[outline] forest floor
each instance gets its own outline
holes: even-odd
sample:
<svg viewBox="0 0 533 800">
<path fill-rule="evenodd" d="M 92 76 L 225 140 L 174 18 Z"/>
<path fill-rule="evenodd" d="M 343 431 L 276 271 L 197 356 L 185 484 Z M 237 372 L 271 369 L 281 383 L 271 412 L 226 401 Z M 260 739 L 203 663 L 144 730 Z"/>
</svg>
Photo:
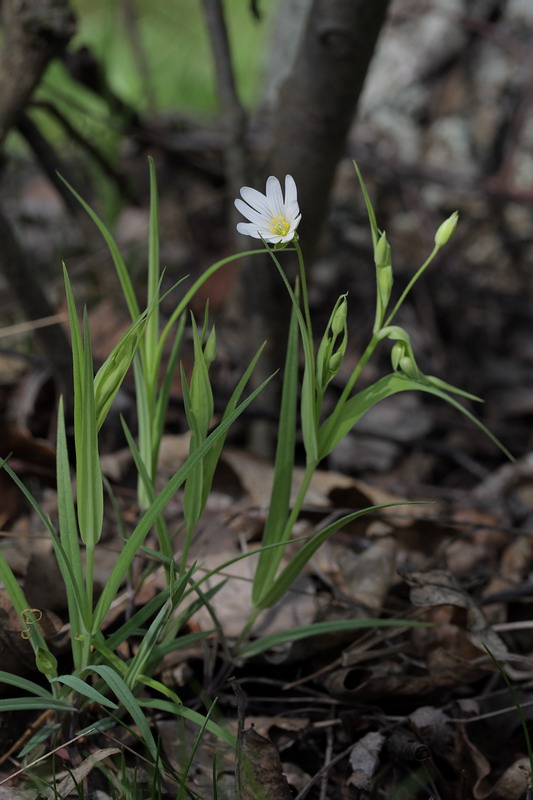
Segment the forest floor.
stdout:
<svg viewBox="0 0 533 800">
<path fill-rule="evenodd" d="M 348 511 L 385 502 L 425 501 L 366 517 L 339 532 L 319 551 L 303 577 L 278 607 L 261 619 L 255 634 L 274 633 L 324 619 L 385 617 L 434 623 L 428 627 L 369 628 L 358 635 L 315 637 L 236 664 L 227 664 L 225 645 L 238 637 L 249 611 L 251 562 L 235 563 L 214 605 L 223 635 L 167 655 L 158 675 L 191 707 L 204 711 L 216 696 L 218 720 L 237 729 L 237 699 L 228 677 L 233 676 L 245 694 L 245 726 L 272 742 L 297 798 L 415 798 L 515 800 L 526 797 L 530 778 L 526 742 L 514 701 L 484 644 L 506 670 L 527 720 L 533 707 L 533 629 L 529 610 L 533 593 L 533 460 L 531 456 L 533 405 L 532 286 L 527 266 L 516 255 L 516 236 L 504 225 L 479 220 L 479 196 L 466 199 L 457 236 L 416 288 L 400 322 L 409 330 L 422 369 L 485 399 L 479 409 L 469 406 L 518 459 L 511 464 L 484 435 L 448 406 L 409 392 L 382 402 L 371 411 L 323 465 L 311 487 L 295 536 L 309 535 L 319 523 Z M 128 322 L 105 246 L 76 232 L 47 182 L 29 169 L 19 181 L 14 218 L 64 320 L 59 258 L 65 258 L 79 303 L 88 302 L 95 361 L 101 363 Z M 0 423 L 2 451 L 53 517 L 56 512 L 54 442 L 56 398 L 47 363 L 34 350 L 27 335 L 9 328 L 21 319 L 6 293 L 0 303 Z M 331 393 L 338 393 L 369 338 L 375 299 L 370 234 L 350 161 L 341 167 L 331 218 L 319 258 L 309 273 L 311 308 L 317 331 L 322 331 L 337 296 L 349 291 L 349 348 L 344 369 L 335 378 Z M 275 442 L 275 412 L 258 400 L 231 432 L 190 557 L 207 570 L 259 544 L 272 474 L 271 460 L 250 451 L 250 430 L 259 423 L 269 425 Z M 185 273 L 194 276 L 232 249 L 224 182 L 190 165 L 178 169 L 160 159 L 162 264 L 168 264 L 164 289 Z M 65 624 L 65 598 L 49 540 L 8 477 L 0 473 L 0 547 L 23 586 L 31 606 L 45 611 L 57 632 Z M 398 292 L 418 265 L 432 231 L 410 210 L 389 169 L 375 170 L 360 160 L 394 251 Z M 233 268 L 208 284 L 193 308 L 200 317 L 207 296 L 218 336 L 218 359 L 212 370 L 216 409 L 220 408 L 242 370 L 249 336 L 248 319 L 228 319 L 227 309 L 239 278 Z M 128 526 L 138 519 L 135 468 L 120 431 L 119 412 L 134 426 L 133 380 L 128 379 L 102 435 L 102 465 Z M 143 155 L 131 170 L 142 202 L 124 205 L 116 233 L 142 295 L 148 211 Z M 176 379 L 158 472 L 161 487 L 187 457 L 188 446 L 180 383 Z M 0 665 L 4 671 L 36 678 L 5 594 L 0 595 Z M 191 733 L 156 713 L 152 722 L 168 763 L 179 769 Z M 112 507 L 106 507 L 106 525 L 94 574 L 97 587 L 103 587 L 122 544 Z M 113 626 L 164 588 L 164 576 L 156 569 L 137 593 L 126 589 L 105 626 Z M 204 800 L 211 800 L 212 740 L 208 740 L 190 771 L 190 788 Z M 6 713 L 0 727 L 0 753 L 6 753 L 35 722 L 34 716 Z M 60 751 L 57 770 L 75 769 L 94 741 Z M 183 519 L 180 493 L 166 508 L 167 523 L 176 530 Z M 385 351 L 362 377 L 368 383 L 389 369 Z M 16 751 L 1 759 L 0 780 L 8 777 L 21 764 Z M 190 633 L 212 628 L 212 619 L 201 609 L 189 623 Z M 258 746 L 249 730 L 244 745 L 271 769 L 272 751 L 253 752 Z M 231 786 L 233 765 L 228 754 L 220 754 L 218 768 Z M 112 730 L 124 746 L 135 747 L 135 738 Z M 188 338 L 182 356 L 187 369 L 193 353 Z M 504 211 L 520 226 L 520 205 Z M 172 312 L 172 296 L 163 302 L 163 314 Z M 413 233 L 418 218 L 424 232 Z"/>
</svg>

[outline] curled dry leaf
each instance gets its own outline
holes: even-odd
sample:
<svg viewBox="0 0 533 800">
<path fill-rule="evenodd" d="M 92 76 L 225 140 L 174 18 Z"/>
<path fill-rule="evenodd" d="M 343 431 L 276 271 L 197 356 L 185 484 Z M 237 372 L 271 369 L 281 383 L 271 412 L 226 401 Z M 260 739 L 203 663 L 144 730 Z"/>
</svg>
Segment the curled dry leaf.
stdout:
<svg viewBox="0 0 533 800">
<path fill-rule="evenodd" d="M 348 780 L 348 785 L 352 785 L 357 789 L 368 791 L 371 787 L 371 780 L 376 770 L 379 761 L 379 757 L 385 740 L 385 736 L 378 732 L 370 732 L 361 738 L 354 746 L 351 751 L 349 758 L 350 765 L 353 770 L 352 774 Z"/>
<path fill-rule="evenodd" d="M 83 761 L 77 768 L 73 769 L 70 773 L 58 786 L 54 788 L 54 798 L 66 798 L 72 793 L 78 791 L 78 786 L 94 768 L 98 763 L 113 755 L 119 754 L 122 751 L 114 746 L 109 748 L 101 749 L 94 752 Z"/>
<path fill-rule="evenodd" d="M 411 587 L 410 599 L 413 604 L 418 607 L 424 607 L 451 606 L 462 610 L 462 614 L 457 616 L 464 619 L 464 623 L 461 627 L 473 645 L 483 652 L 482 643 L 489 647 L 496 657 L 505 658 L 507 650 L 502 640 L 491 628 L 482 610 L 473 599 L 459 585 L 452 574 L 446 570 L 436 569 L 423 572 L 406 573 L 404 577 Z"/>
</svg>

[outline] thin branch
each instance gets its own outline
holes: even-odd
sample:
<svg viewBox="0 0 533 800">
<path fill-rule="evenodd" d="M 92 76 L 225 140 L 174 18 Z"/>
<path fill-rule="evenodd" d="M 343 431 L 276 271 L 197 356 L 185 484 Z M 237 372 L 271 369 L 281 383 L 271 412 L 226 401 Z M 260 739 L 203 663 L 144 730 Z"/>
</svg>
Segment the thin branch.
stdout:
<svg viewBox="0 0 533 800">
<path fill-rule="evenodd" d="M 221 0 L 203 0 L 204 15 L 211 42 L 212 52 L 214 61 L 219 103 L 226 135 L 226 171 L 229 187 L 233 196 L 237 196 L 240 188 L 247 183 L 247 172 L 246 137 L 247 121 L 246 114 L 238 96 L 232 63 L 228 33 Z"/>
</svg>

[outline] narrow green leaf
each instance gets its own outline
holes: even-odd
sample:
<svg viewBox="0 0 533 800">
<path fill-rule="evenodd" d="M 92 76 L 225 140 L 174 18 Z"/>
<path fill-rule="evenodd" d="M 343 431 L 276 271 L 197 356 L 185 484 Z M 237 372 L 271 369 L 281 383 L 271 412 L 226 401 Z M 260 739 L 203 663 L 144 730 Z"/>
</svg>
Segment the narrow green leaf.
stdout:
<svg viewBox="0 0 533 800">
<path fill-rule="evenodd" d="M 214 444 L 203 459 L 204 481 L 202 502 L 204 507 L 210 492 L 215 471 L 226 439 L 226 435 L 224 435 Z M 263 343 L 255 354 L 231 395 L 222 417 L 222 422 L 234 411 L 252 375 L 256 365 L 267 343 Z"/>
<path fill-rule="evenodd" d="M 273 249 L 264 243 L 277 269 L 289 295 L 298 320 L 304 353 L 305 366 L 302 383 L 301 396 L 302 434 L 308 464 L 316 463 L 318 459 L 318 448 L 316 424 L 316 377 L 313 339 L 299 306 L 299 300 L 292 288 Z"/>
<path fill-rule="evenodd" d="M 138 475 L 143 487 L 145 497 L 149 506 L 154 502 L 156 495 L 152 482 L 148 474 L 146 466 L 142 459 L 139 449 L 136 447 L 134 439 L 124 419 L 121 417 L 121 423 L 126 439 L 134 460 Z M 173 562 L 174 551 L 166 520 L 161 513 L 155 521 L 156 532 L 161 553 L 168 559 L 171 565 Z"/>
<path fill-rule="evenodd" d="M 133 689 L 137 681 L 138 675 L 146 673 L 146 666 L 151 658 L 152 653 L 172 614 L 179 603 L 188 584 L 192 577 L 194 568 L 192 568 L 180 578 L 172 594 L 160 610 L 144 635 L 137 651 L 129 663 L 125 677 L 125 681 L 129 688 Z"/>
<path fill-rule="evenodd" d="M 399 619 L 369 619 L 334 620 L 312 624 L 257 639 L 244 646 L 239 652 L 239 658 L 250 658 L 274 647 L 308 638 L 313 636 L 342 631 L 368 628 L 399 627 L 426 627 L 432 624 L 419 621 Z"/>
<path fill-rule="evenodd" d="M 147 312 L 145 311 L 141 317 L 132 323 L 108 356 L 98 371 L 94 379 L 95 411 L 97 432 L 102 427 L 116 396 L 131 365 L 140 343 L 143 331 L 147 324 Z M 154 314 L 152 310 L 150 317 Z"/>
<path fill-rule="evenodd" d="M 257 608 L 269 608 L 281 599 L 287 592 L 319 547 L 332 535 L 344 526 L 365 515 L 389 507 L 409 505 L 414 503 L 392 503 L 368 507 L 351 513 L 332 523 L 309 539 L 300 549 L 283 570 L 276 580 L 272 579 L 271 583 L 266 586 L 263 593 L 255 604 Z"/>
<path fill-rule="evenodd" d="M 66 674 L 68 675 L 62 675 L 52 679 L 52 682 L 57 682 L 69 687 L 71 689 L 92 701 L 108 708 L 114 709 L 118 709 L 118 705 L 103 695 L 93 687 L 78 677 Z"/>
<path fill-rule="evenodd" d="M 160 272 L 159 257 L 159 232 L 158 228 L 159 220 L 157 181 L 155 166 L 153 159 L 149 156 L 150 188 L 149 244 L 148 251 L 148 284 L 147 289 L 148 293 L 147 304 L 156 303 L 159 293 L 159 276 Z M 145 377 L 151 387 L 155 387 L 157 383 L 158 360 L 157 351 L 159 332 L 159 310 L 157 304 L 154 311 L 148 319 L 145 337 Z"/>
<path fill-rule="evenodd" d="M 113 260 L 125 299 L 132 319 L 136 319 L 140 313 L 139 307 L 136 300 L 134 288 L 116 242 L 108 229 L 98 216 L 86 202 L 66 180 L 59 174 L 60 178 L 78 201 L 96 225 L 105 240 Z"/>
<path fill-rule="evenodd" d="M 297 421 L 298 377 L 298 329 L 296 311 L 293 305 L 291 316 L 284 373 L 274 469 L 274 476 L 268 514 L 262 538 L 262 545 L 269 545 L 282 540 L 289 514 L 293 472 Z M 284 552 L 283 548 L 262 550 L 259 558 L 253 581 L 252 598 L 254 605 L 274 579 Z"/>
<path fill-rule="evenodd" d="M 139 699 L 139 704 L 143 707 L 165 711 L 176 716 L 181 717 L 201 727 L 204 726 L 205 716 L 183 705 L 175 705 L 165 700 L 160 700 L 156 698 L 148 700 L 144 699 Z M 235 749 L 236 747 L 236 739 L 233 735 L 211 720 L 207 720 L 206 729 Z"/>
<path fill-rule="evenodd" d="M 208 437 L 204 443 L 171 478 L 165 487 L 145 513 L 137 525 L 123 549 L 103 590 L 95 611 L 93 629 L 98 630 L 110 606 L 131 563 L 156 519 L 196 465 L 213 444 L 226 433 L 233 423 L 262 390 L 271 379 L 271 375 L 239 405 Z"/>
<path fill-rule="evenodd" d="M 84 366 L 81 384 L 81 397 L 75 397 L 75 434 L 78 522 L 81 539 L 89 549 L 93 549 L 101 537 L 103 521 L 103 485 L 99 458 L 96 422 L 92 352 L 87 315 L 84 311 Z"/>
<path fill-rule="evenodd" d="M 159 761 L 158 749 L 145 716 L 142 711 L 138 702 L 120 675 L 113 669 L 105 665 L 90 665 L 82 672 L 94 671 L 104 680 L 124 708 L 134 721 L 138 728 L 145 745 L 155 762 Z"/>
<path fill-rule="evenodd" d="M 115 650 L 122 642 L 126 640 L 135 633 L 137 633 L 144 623 L 153 616 L 153 614 L 158 612 L 161 607 L 169 597 L 169 593 L 168 589 L 164 589 L 143 606 L 118 629 L 109 635 L 106 640 L 106 644 L 111 650 Z"/>
<path fill-rule="evenodd" d="M 17 759 L 21 759 L 32 751 L 35 747 L 54 735 L 59 730 L 61 726 L 59 723 L 53 723 L 51 724 L 46 724 L 39 728 L 35 734 L 28 740 L 20 751 L 16 755 Z"/>
<path fill-rule="evenodd" d="M 0 468 L 4 469 L 27 499 L 42 523 L 50 534 L 62 576 L 66 583 L 69 582 L 73 592 L 77 594 L 77 583 L 70 563 L 64 548 L 49 518 L 45 515 L 37 502 L 27 488 L 5 461 L 0 459 Z M 84 608 L 82 597 L 76 595 L 78 608 Z"/>
<path fill-rule="evenodd" d="M 137 355 L 134 359 L 134 372 L 138 430 L 139 450 L 149 481 L 153 485 L 155 470 L 153 455 L 152 428 L 152 399 L 149 395 L 144 373 L 140 358 Z M 147 508 L 150 504 L 143 480 L 139 474 L 138 485 L 139 502 L 142 508 Z"/>
<path fill-rule="evenodd" d="M 0 671 L 0 683 L 14 686 L 21 690 L 23 690 L 40 697 L 52 699 L 54 697 L 49 691 L 32 681 L 23 678 L 19 676 L 4 671 Z"/>
<path fill-rule="evenodd" d="M 155 413 L 153 421 L 152 439 L 153 445 L 152 459 L 153 461 L 153 474 L 155 473 L 156 465 L 156 460 L 158 456 L 161 440 L 163 433 L 170 395 L 178 361 L 185 325 L 185 314 L 179 320 L 166 366 L 163 382 L 158 394 Z"/>
<path fill-rule="evenodd" d="M 459 411 L 488 436 L 491 441 L 513 462 L 513 457 L 507 449 L 468 409 L 463 406 L 449 394 L 431 382 L 432 378 L 421 380 L 414 380 L 401 373 L 391 373 L 357 394 L 346 402 L 340 413 L 335 412 L 324 422 L 319 431 L 319 455 L 322 460 L 344 437 L 367 411 L 382 399 L 400 392 L 411 390 L 422 391 L 439 397 Z"/>
<path fill-rule="evenodd" d="M 0 712 L 13 711 L 46 710 L 56 710 L 62 712 L 75 712 L 79 711 L 75 707 L 54 698 L 34 697 L 36 698 L 20 697 L 18 698 L 0 699 Z"/>
<path fill-rule="evenodd" d="M 63 405 L 62 397 L 60 398 L 58 411 L 57 432 L 56 468 L 57 472 L 57 501 L 60 538 L 71 569 L 63 575 L 67 598 L 67 602 L 71 627 L 71 646 L 76 669 L 81 668 L 81 643 L 77 640 L 82 631 L 81 621 L 84 616 L 88 621 L 92 609 L 78 607 L 79 598 L 84 597 L 85 588 L 72 490 L 66 436 Z M 72 586 L 71 575 L 76 582 L 76 587 Z M 59 562 L 61 557 L 56 555 Z"/>
<path fill-rule="evenodd" d="M 199 277 L 185 294 L 170 317 L 161 334 L 158 347 L 158 360 L 160 364 L 166 341 L 177 319 L 179 319 L 198 290 L 211 276 L 224 266 L 234 261 L 253 255 L 266 253 L 266 249 L 255 249 L 234 254 L 224 258 L 216 262 L 212 265 Z"/>
<path fill-rule="evenodd" d="M 370 224 L 372 236 L 373 247 L 376 248 L 379 239 L 381 235 L 381 231 L 378 227 L 374 210 L 363 179 L 362 175 L 356 162 L 354 160 L 353 164 L 358 178 L 365 203 Z"/>
</svg>

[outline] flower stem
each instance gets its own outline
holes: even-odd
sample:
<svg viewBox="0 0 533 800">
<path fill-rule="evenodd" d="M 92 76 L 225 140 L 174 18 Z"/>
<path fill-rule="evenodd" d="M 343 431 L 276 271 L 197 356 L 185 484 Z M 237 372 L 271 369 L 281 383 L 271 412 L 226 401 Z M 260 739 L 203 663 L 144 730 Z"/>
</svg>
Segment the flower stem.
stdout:
<svg viewBox="0 0 533 800">
<path fill-rule="evenodd" d="M 426 260 L 411 279 L 402 293 L 393 310 L 382 327 L 388 327 L 395 316 L 413 286 L 433 260 L 440 248 L 439 246 L 435 245 L 434 249 Z"/>
<path fill-rule="evenodd" d="M 308 290 L 307 285 L 307 280 L 303 255 L 299 242 L 295 238 L 294 243 L 298 258 L 301 289 L 301 294 L 307 331 L 312 340 L 312 330 L 309 306 Z"/>
</svg>

